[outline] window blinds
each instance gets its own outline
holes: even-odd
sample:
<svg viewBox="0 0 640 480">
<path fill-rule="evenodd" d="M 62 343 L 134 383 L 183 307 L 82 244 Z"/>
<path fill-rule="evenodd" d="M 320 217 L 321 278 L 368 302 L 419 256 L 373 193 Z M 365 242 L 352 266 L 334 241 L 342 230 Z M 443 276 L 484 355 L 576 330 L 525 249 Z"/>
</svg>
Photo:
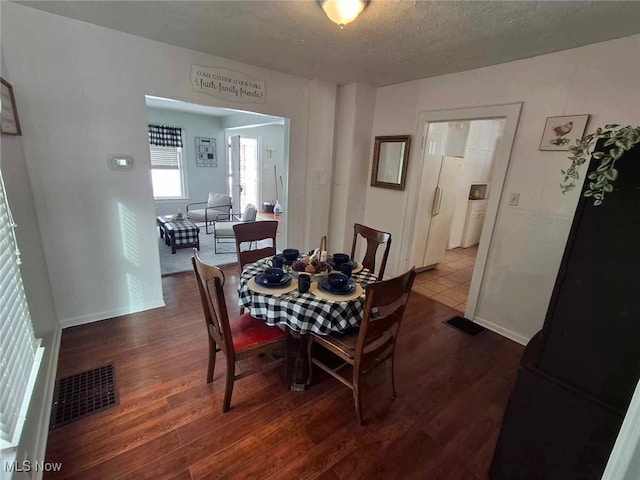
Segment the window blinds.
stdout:
<svg viewBox="0 0 640 480">
<path fill-rule="evenodd" d="M 180 170 L 180 149 L 175 147 L 166 147 L 150 146 L 151 165 L 153 169 L 171 169 Z"/>
<path fill-rule="evenodd" d="M 0 373 L 0 450 L 5 450 L 16 446 L 19 439 L 42 353 L 39 347 L 39 340 L 35 338 L 21 277 L 13 229 L 13 221 L 8 208 L 4 186 L 0 172 Z"/>
</svg>

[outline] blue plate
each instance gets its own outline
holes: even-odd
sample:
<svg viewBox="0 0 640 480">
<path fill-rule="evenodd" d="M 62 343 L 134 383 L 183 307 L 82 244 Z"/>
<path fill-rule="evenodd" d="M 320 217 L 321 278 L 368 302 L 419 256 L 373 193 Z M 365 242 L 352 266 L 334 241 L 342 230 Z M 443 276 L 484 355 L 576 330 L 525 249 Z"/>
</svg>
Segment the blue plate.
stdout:
<svg viewBox="0 0 640 480">
<path fill-rule="evenodd" d="M 334 294 L 340 295 L 344 295 L 352 293 L 356 288 L 356 284 L 351 278 L 344 287 L 333 287 L 326 278 L 319 281 L 318 284 L 321 289 Z"/>
<path fill-rule="evenodd" d="M 278 288 L 287 286 L 291 282 L 292 276 L 286 273 L 283 276 L 280 281 L 275 282 L 271 282 L 266 279 L 263 273 L 256 275 L 255 280 L 256 284 L 269 288 Z"/>
</svg>

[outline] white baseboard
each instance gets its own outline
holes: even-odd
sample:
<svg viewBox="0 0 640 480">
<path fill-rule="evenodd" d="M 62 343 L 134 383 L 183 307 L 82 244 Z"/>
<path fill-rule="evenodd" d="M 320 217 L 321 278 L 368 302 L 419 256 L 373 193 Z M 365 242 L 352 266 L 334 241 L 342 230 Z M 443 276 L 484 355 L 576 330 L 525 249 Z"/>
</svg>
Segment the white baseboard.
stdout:
<svg viewBox="0 0 640 480">
<path fill-rule="evenodd" d="M 490 330 L 514 341 L 522 345 L 527 345 L 530 339 L 494 323 L 483 319 L 477 316 L 474 318 L 474 322 Z"/>
<path fill-rule="evenodd" d="M 149 302 L 136 308 L 126 307 L 100 312 L 60 320 L 61 328 L 68 328 L 74 326 L 82 325 L 129 314 L 136 313 L 152 309 L 166 306 L 163 300 L 159 300 L 157 301 Z"/>
</svg>

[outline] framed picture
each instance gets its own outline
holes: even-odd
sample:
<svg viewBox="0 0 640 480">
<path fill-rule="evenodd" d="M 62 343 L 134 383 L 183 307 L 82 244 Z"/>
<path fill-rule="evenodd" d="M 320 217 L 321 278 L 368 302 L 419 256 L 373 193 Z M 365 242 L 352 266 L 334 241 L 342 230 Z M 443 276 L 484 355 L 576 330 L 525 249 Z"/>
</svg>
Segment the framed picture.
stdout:
<svg viewBox="0 0 640 480">
<path fill-rule="evenodd" d="M 575 140 L 582 139 L 589 117 L 588 113 L 584 115 L 558 116 L 554 117 L 548 117 L 546 121 L 540 145 L 539 150 L 552 151 L 568 151 L 571 145 L 575 145 Z"/>
<path fill-rule="evenodd" d="M 196 159 L 196 167 L 217 167 L 217 157 L 216 138 L 200 137 L 195 137 Z"/>
<path fill-rule="evenodd" d="M 12 87 L 9 83 L 0 77 L 1 85 L 1 121 L 0 132 L 4 134 L 15 135 L 21 135 L 21 132 L 16 105 Z"/>
</svg>

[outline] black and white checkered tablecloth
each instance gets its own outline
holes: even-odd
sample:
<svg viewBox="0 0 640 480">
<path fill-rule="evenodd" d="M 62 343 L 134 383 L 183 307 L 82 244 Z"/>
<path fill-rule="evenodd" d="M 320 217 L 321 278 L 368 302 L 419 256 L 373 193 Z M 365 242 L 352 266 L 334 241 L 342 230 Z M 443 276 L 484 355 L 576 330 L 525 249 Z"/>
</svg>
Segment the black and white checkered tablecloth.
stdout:
<svg viewBox="0 0 640 480">
<path fill-rule="evenodd" d="M 269 295 L 257 293 L 250 290 L 247 285 L 249 280 L 269 267 L 267 258 L 246 266 L 241 275 L 239 290 L 239 305 L 247 309 L 254 317 L 262 319 L 269 325 L 287 325 L 293 330 L 302 334 L 314 333 L 324 335 L 345 330 L 349 327 L 357 326 L 361 323 L 365 302 L 365 294 L 354 300 L 340 302 L 321 299 L 309 292 L 302 294 L 297 290 L 281 295 Z M 376 281 L 376 276 L 366 269 L 353 274 L 352 278 L 363 286 Z M 297 278 L 293 278 L 292 282 L 297 282 Z"/>
<path fill-rule="evenodd" d="M 172 221 L 165 223 L 164 228 L 174 231 L 175 244 L 178 246 L 181 245 L 187 245 L 196 244 L 198 241 L 199 231 L 199 227 L 187 220 L 181 221 Z"/>
</svg>

